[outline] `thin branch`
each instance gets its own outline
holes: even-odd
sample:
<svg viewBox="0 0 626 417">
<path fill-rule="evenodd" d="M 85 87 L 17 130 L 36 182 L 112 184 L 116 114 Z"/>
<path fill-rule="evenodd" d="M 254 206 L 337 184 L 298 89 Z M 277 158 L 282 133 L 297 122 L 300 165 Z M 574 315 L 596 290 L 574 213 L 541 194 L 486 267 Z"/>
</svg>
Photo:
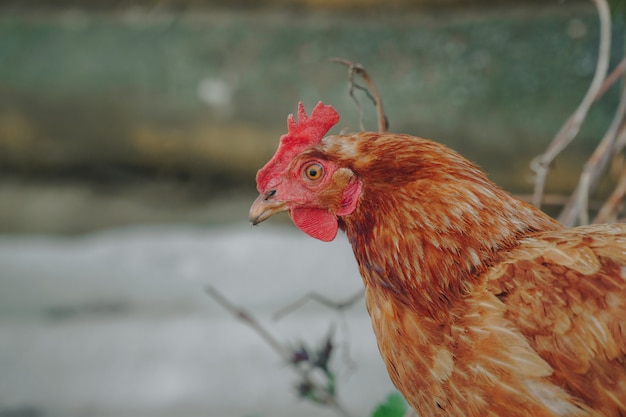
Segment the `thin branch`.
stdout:
<svg viewBox="0 0 626 417">
<path fill-rule="evenodd" d="M 614 152 L 613 150 L 614 155 L 621 153 L 626 145 L 626 125 L 622 125 L 616 139 L 614 146 Z"/>
<path fill-rule="evenodd" d="M 594 102 L 597 102 L 613 85 L 617 81 L 626 73 L 626 56 L 622 60 L 605 79 L 601 87 L 594 98 Z"/>
<path fill-rule="evenodd" d="M 622 171 L 617 185 L 611 195 L 602 207 L 593 221 L 595 223 L 605 223 L 616 217 L 620 206 L 626 194 L 626 165 Z"/>
<path fill-rule="evenodd" d="M 592 0 L 598 9 L 600 25 L 600 36 L 599 53 L 594 77 L 586 94 L 577 109 L 561 128 L 544 154 L 537 156 L 531 163 L 531 167 L 536 174 L 533 201 L 534 206 L 540 207 L 541 197 L 544 191 L 546 179 L 552 162 L 563 149 L 568 146 L 578 133 L 581 125 L 585 119 L 588 111 L 602 87 L 608 70 L 610 53 L 611 37 L 611 21 L 610 10 L 606 0 Z"/>
<path fill-rule="evenodd" d="M 273 316 L 273 320 L 279 320 L 297 309 L 301 307 L 309 301 L 315 301 L 331 309 L 341 312 L 352 306 L 358 301 L 364 297 L 365 289 L 362 289 L 357 292 L 343 301 L 336 302 L 318 293 L 312 292 L 306 294 L 294 302 L 278 310 Z M 354 369 L 356 365 L 355 361 L 351 358 L 350 353 L 351 349 L 350 344 L 350 338 L 346 337 L 344 342 L 343 351 L 343 358 L 349 369 Z M 343 316 L 342 317 L 343 333 L 348 334 L 349 332 L 349 327 Z"/>
<path fill-rule="evenodd" d="M 572 226 L 578 216 L 580 224 L 589 224 L 588 209 L 588 202 L 590 191 L 597 183 L 614 153 L 616 140 L 618 133 L 626 115 L 626 88 L 623 88 L 618 106 L 612 122 L 600 143 L 586 162 L 578 184 L 577 188 L 570 198 L 559 217 L 559 221 L 567 226 Z"/>
<path fill-rule="evenodd" d="M 245 323 L 258 333 L 265 342 L 284 360 L 289 364 L 291 361 L 291 353 L 275 338 L 251 315 L 243 309 L 235 305 L 227 299 L 212 286 L 205 287 L 205 292 L 234 316 Z"/>
<path fill-rule="evenodd" d="M 354 93 L 354 88 L 356 88 L 364 91 L 369 98 L 373 101 L 377 109 L 378 129 L 379 132 L 386 132 L 388 129 L 388 120 L 384 112 L 382 100 L 374 82 L 361 64 L 353 62 L 347 59 L 334 57 L 329 60 L 333 62 L 348 66 L 349 95 L 352 98 L 356 105 L 360 115 L 360 126 L 361 130 L 365 130 L 363 122 L 363 112 L 359 102 Z M 359 85 L 354 82 L 354 74 L 359 75 L 366 83 L 368 88 Z"/>
<path fill-rule="evenodd" d="M 361 289 L 356 293 L 345 300 L 337 302 L 329 299 L 322 295 L 314 292 L 308 293 L 294 302 L 282 308 L 273 315 L 273 319 L 278 320 L 304 305 L 309 301 L 315 301 L 329 308 L 340 311 L 348 308 L 354 304 L 364 296 L 365 290 Z"/>
<path fill-rule="evenodd" d="M 301 361 L 294 360 L 294 353 L 285 347 L 250 314 L 227 299 L 213 287 L 207 286 L 205 289 L 206 293 L 225 309 L 256 331 L 261 337 L 301 378 L 299 389 L 306 388 L 306 394 L 300 393 L 314 402 L 328 406 L 332 408 L 343 417 L 351 417 L 350 413 L 345 409 L 334 394 L 334 376 L 331 372 L 327 370 L 326 375 L 329 380 L 327 386 L 320 386 L 311 378 L 310 373 L 311 369 L 299 366 Z"/>
</svg>

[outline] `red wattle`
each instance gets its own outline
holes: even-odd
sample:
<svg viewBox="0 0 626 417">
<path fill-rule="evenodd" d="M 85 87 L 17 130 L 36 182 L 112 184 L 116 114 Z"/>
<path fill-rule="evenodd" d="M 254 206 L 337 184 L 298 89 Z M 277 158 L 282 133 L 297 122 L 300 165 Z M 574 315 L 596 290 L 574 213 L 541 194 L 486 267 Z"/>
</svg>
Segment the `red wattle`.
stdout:
<svg viewBox="0 0 626 417">
<path fill-rule="evenodd" d="M 330 213 L 329 211 L 321 209 L 303 208 L 293 208 L 289 213 L 292 220 L 297 227 L 310 236 L 325 242 L 331 241 L 336 237 L 338 230 L 338 222 L 336 216 Z"/>
</svg>

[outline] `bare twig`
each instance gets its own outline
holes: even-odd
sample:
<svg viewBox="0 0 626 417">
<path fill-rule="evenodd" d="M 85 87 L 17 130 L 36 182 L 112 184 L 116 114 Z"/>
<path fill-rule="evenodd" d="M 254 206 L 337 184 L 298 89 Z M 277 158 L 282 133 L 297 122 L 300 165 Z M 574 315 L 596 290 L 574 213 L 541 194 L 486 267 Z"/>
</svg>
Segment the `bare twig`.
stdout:
<svg viewBox="0 0 626 417">
<path fill-rule="evenodd" d="M 599 144 L 585 164 L 577 188 L 570 198 L 559 217 L 559 221 L 567 226 L 572 226 L 578 216 L 580 224 L 589 224 L 588 207 L 588 200 L 591 189 L 596 185 L 614 153 L 616 140 L 619 131 L 624 121 L 626 113 L 626 88 L 623 88 L 618 107 L 614 116 L 612 123 Z"/>
<path fill-rule="evenodd" d="M 362 289 L 357 292 L 343 301 L 333 301 L 318 293 L 311 292 L 305 295 L 294 302 L 278 310 L 273 316 L 273 320 L 279 320 L 302 306 L 309 301 L 315 301 L 331 309 L 341 312 L 352 306 L 358 301 L 364 297 L 365 289 Z M 343 358 L 349 369 L 353 369 L 356 368 L 356 364 L 350 355 L 350 338 L 346 337 L 344 342 L 343 351 Z M 344 317 L 341 321 L 343 328 L 343 334 L 349 334 L 349 327 Z"/>
<path fill-rule="evenodd" d="M 384 112 L 382 101 L 375 84 L 362 65 L 343 58 L 336 58 L 330 58 L 330 61 L 348 66 L 349 93 L 356 105 L 360 115 L 360 127 L 362 131 L 366 130 L 363 121 L 363 112 L 360 103 L 354 94 L 354 89 L 356 88 L 364 91 L 369 98 L 373 101 L 377 109 L 378 129 L 379 132 L 386 132 L 388 129 L 388 120 Z M 358 74 L 367 83 L 368 89 L 354 82 L 354 74 Z"/>
<path fill-rule="evenodd" d="M 263 340 L 284 360 L 288 363 L 291 361 L 291 353 L 258 322 L 255 318 L 242 308 L 236 306 L 214 288 L 208 285 L 205 289 L 206 293 L 216 301 L 225 309 L 248 325 L 260 335 Z"/>
<path fill-rule="evenodd" d="M 294 302 L 282 308 L 273 315 L 274 320 L 278 320 L 295 310 L 299 308 L 307 302 L 310 301 L 315 301 L 327 307 L 340 311 L 349 308 L 364 296 L 365 290 L 361 289 L 356 293 L 345 300 L 337 302 L 329 299 L 318 293 L 312 292 L 305 295 Z"/>
<path fill-rule="evenodd" d="M 309 354 L 305 351 L 307 358 L 298 356 L 303 350 L 294 351 L 285 347 L 250 314 L 246 311 L 232 303 L 213 287 L 207 286 L 204 291 L 229 312 L 256 331 L 270 346 L 300 377 L 301 381 L 298 385 L 298 390 L 300 395 L 314 402 L 328 406 L 332 408 L 343 417 L 351 417 L 350 413 L 341 404 L 335 394 L 335 375 L 326 367 L 332 348 L 330 333 L 323 347 L 324 363 L 315 362 L 307 368 L 300 365 L 304 362 L 308 362 Z M 319 368 L 323 370 L 327 378 L 326 385 L 321 385 L 314 380 L 310 374 L 313 368 Z"/>
<path fill-rule="evenodd" d="M 357 292 L 343 301 L 336 302 L 318 293 L 311 292 L 305 295 L 294 302 L 278 310 L 273 316 L 273 320 L 279 320 L 302 306 L 309 301 L 315 301 L 331 309 L 341 312 L 352 306 L 358 301 L 364 297 L 365 291 L 366 290 L 362 289 Z M 342 351 L 344 361 L 348 367 L 348 369 L 352 369 L 356 368 L 356 364 L 350 355 L 350 337 L 345 337 Z M 349 332 L 349 327 L 343 316 L 341 321 L 343 329 L 342 332 L 347 335 Z"/>
<path fill-rule="evenodd" d="M 622 125 L 616 139 L 614 147 L 614 155 L 620 154 L 623 150 L 626 145 L 626 125 Z"/>
<path fill-rule="evenodd" d="M 599 211 L 593 222 L 596 223 L 605 223 L 616 217 L 623 199 L 626 195 L 626 165 L 622 171 L 617 185 L 609 198 Z"/>
<path fill-rule="evenodd" d="M 611 21 L 610 10 L 606 0 L 592 0 L 597 7 L 600 23 L 600 38 L 599 53 L 595 73 L 588 91 L 577 109 L 561 128 L 544 154 L 537 156 L 531 163 L 531 167 L 536 174 L 533 201 L 534 206 L 540 207 L 541 197 L 544 191 L 546 179 L 552 162 L 563 149 L 568 146 L 578 133 L 581 125 L 585 119 L 588 111 L 602 87 L 607 73 L 609 63 L 611 39 Z"/>
<path fill-rule="evenodd" d="M 613 85 L 617 81 L 626 73 L 626 56 L 622 60 L 605 79 L 601 87 L 594 98 L 594 102 L 598 101 Z"/>
</svg>

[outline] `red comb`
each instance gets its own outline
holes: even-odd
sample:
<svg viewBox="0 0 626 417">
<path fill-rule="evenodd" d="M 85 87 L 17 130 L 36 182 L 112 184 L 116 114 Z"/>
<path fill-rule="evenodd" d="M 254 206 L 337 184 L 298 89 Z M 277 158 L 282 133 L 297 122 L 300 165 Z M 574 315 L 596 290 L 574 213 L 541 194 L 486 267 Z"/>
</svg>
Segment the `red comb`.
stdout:
<svg viewBox="0 0 626 417">
<path fill-rule="evenodd" d="M 288 133 L 281 136 L 279 147 L 274 156 L 257 174 L 257 187 L 260 192 L 264 192 L 276 185 L 280 174 L 286 169 L 289 163 L 294 156 L 310 146 L 319 143 L 327 132 L 339 121 L 339 115 L 335 109 L 329 105 L 324 105 L 320 100 L 313 110 L 310 117 L 307 114 L 301 101 L 299 102 L 298 109 L 298 122 L 295 121 L 293 114 L 289 114 L 287 122 L 288 126 Z"/>
<path fill-rule="evenodd" d="M 309 119 L 302 102 L 299 102 L 298 109 L 298 122 L 295 121 L 293 114 L 288 115 L 288 134 L 281 136 L 281 147 L 285 145 L 292 146 L 313 145 L 311 144 L 319 143 L 324 136 L 339 120 L 339 116 L 335 109 L 329 105 L 324 105 L 320 100 L 313 110 Z"/>
</svg>

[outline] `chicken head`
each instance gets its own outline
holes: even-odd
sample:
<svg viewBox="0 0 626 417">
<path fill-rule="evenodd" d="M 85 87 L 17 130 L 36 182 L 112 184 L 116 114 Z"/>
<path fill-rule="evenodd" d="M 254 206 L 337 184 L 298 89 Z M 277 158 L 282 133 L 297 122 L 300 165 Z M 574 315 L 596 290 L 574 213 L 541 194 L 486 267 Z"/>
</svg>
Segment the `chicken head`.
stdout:
<svg viewBox="0 0 626 417">
<path fill-rule="evenodd" d="M 322 152 L 321 145 L 328 130 L 339 121 L 339 115 L 333 107 L 319 102 L 308 117 L 301 101 L 298 110 L 298 123 L 291 114 L 288 118 L 288 133 L 282 136 L 278 149 L 273 157 L 257 174 L 256 178 L 259 195 L 250 209 L 250 222 L 255 225 L 282 211 L 287 211 L 295 225 L 310 236 L 326 242 L 334 239 L 338 230 L 338 216 L 348 215 L 355 210 L 362 188 L 362 183 L 351 169 L 339 166 Z"/>
</svg>

